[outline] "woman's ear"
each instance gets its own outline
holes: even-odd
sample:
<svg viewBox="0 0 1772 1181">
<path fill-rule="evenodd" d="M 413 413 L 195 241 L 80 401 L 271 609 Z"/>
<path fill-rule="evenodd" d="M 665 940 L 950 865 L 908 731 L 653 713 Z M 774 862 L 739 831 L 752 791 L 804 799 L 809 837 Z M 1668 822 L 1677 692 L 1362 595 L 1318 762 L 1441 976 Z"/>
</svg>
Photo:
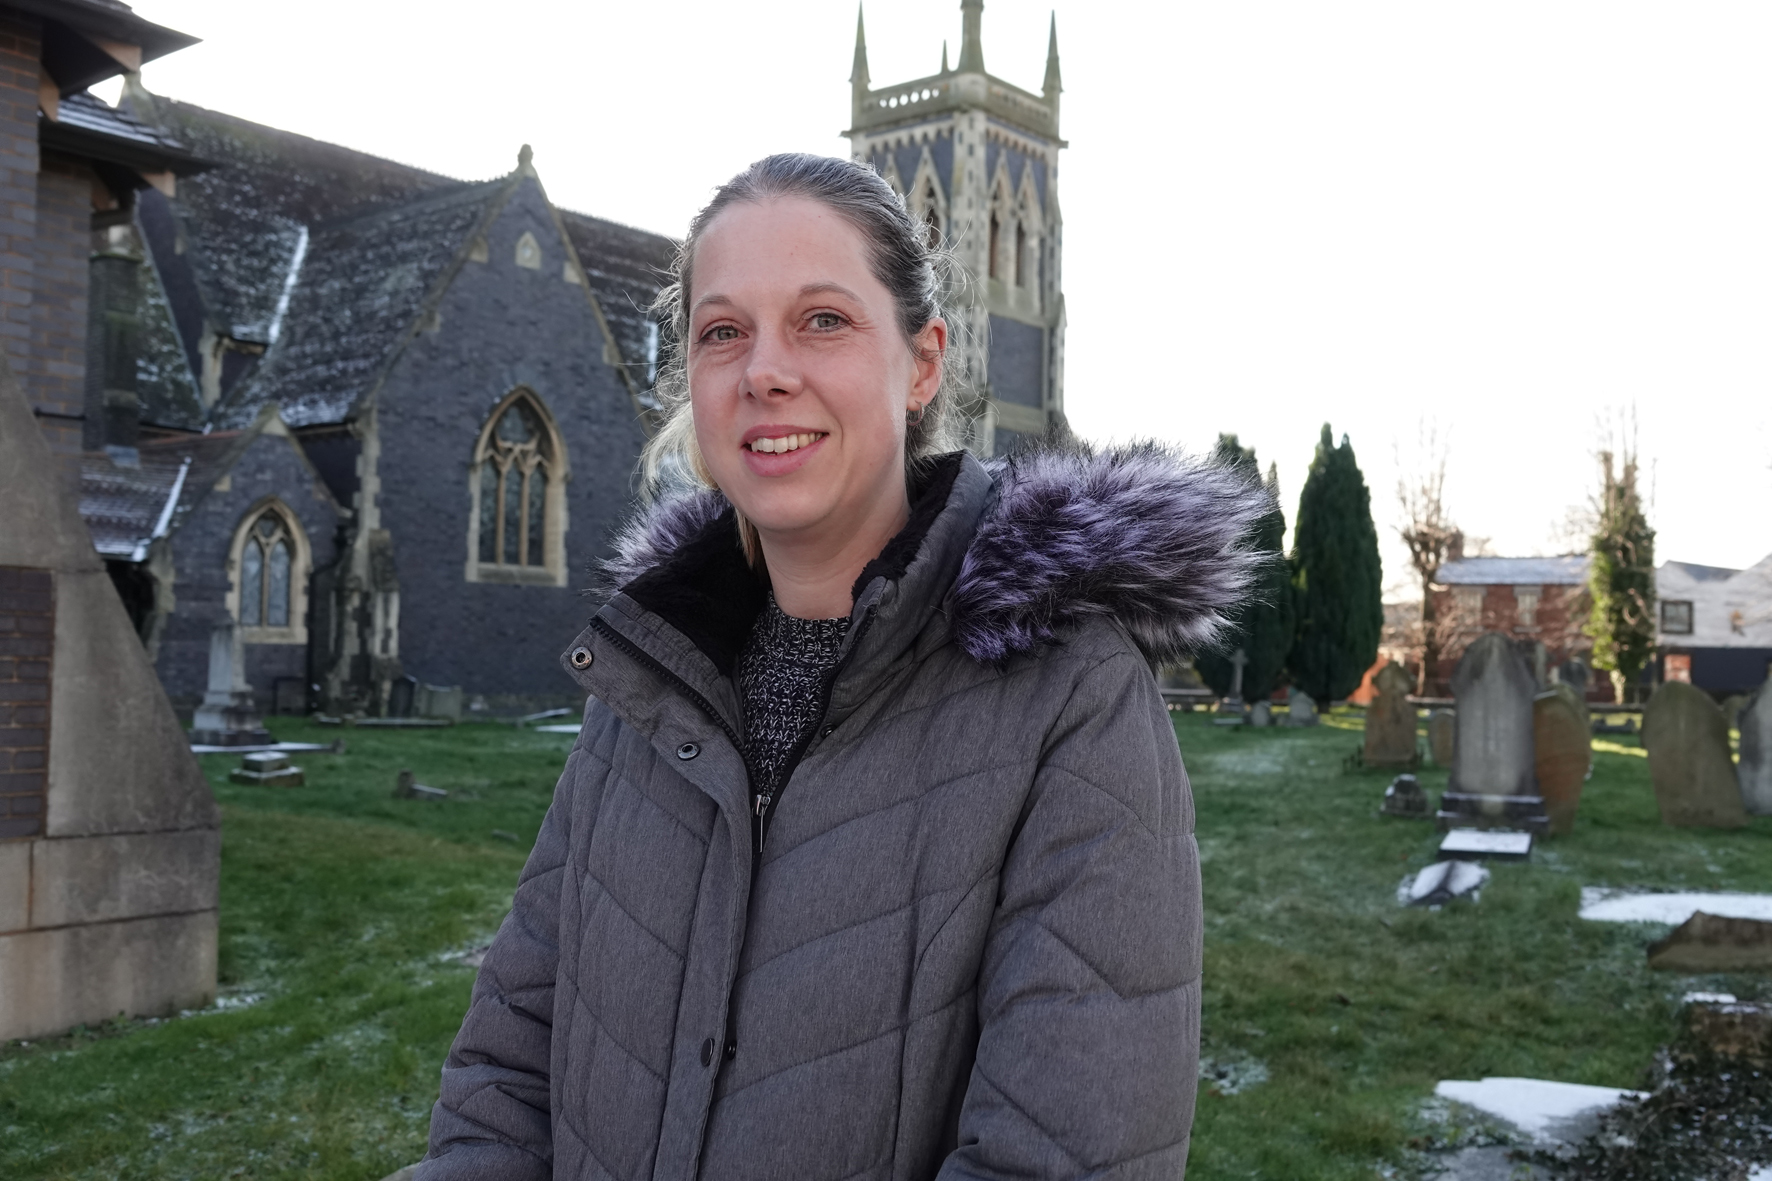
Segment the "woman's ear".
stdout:
<svg viewBox="0 0 1772 1181">
<path fill-rule="evenodd" d="M 911 342 L 914 361 L 914 375 L 906 406 L 907 412 L 915 414 L 920 407 L 925 407 L 940 391 L 945 363 L 945 353 L 948 341 L 948 326 L 943 318 L 937 317 L 930 320 Z"/>
</svg>

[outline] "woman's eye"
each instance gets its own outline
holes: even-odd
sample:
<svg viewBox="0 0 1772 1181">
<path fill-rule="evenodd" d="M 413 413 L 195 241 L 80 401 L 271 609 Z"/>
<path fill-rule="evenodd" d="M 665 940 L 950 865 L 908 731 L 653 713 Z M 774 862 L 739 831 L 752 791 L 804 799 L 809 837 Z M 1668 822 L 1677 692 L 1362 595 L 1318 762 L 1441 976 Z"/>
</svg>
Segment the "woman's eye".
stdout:
<svg viewBox="0 0 1772 1181">
<path fill-rule="evenodd" d="M 727 324 L 714 326 L 706 331 L 701 338 L 704 342 L 715 343 L 732 341 L 738 337 L 738 331 L 734 326 Z"/>
<path fill-rule="evenodd" d="M 844 322 L 843 317 L 835 313 L 829 312 L 820 312 L 812 315 L 812 323 L 815 328 L 822 331 L 829 331 L 841 327 Z"/>
</svg>

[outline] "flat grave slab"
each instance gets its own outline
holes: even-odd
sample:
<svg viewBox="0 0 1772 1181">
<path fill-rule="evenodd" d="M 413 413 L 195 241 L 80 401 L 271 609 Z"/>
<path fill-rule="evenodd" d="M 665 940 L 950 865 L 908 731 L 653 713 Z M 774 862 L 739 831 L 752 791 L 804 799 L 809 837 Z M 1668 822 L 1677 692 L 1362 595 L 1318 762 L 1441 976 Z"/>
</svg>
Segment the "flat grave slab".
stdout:
<svg viewBox="0 0 1772 1181">
<path fill-rule="evenodd" d="M 1463 859 L 1527 860 L 1531 853 L 1533 838 L 1531 833 L 1499 830 L 1455 829 L 1447 833 L 1439 848 L 1442 858 Z"/>
</svg>

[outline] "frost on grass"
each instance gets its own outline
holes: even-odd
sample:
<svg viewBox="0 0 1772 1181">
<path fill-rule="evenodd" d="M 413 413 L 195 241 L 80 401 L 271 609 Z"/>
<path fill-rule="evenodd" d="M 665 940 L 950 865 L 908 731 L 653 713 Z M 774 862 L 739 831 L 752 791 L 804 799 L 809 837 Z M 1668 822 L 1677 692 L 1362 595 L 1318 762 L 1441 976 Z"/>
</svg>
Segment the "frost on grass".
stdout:
<svg viewBox="0 0 1772 1181">
<path fill-rule="evenodd" d="M 1236 1095 L 1268 1080 L 1269 1072 L 1265 1063 L 1241 1053 L 1211 1057 L 1202 1056 L 1199 1068 L 1199 1080 L 1209 1091 L 1226 1096 Z"/>
</svg>

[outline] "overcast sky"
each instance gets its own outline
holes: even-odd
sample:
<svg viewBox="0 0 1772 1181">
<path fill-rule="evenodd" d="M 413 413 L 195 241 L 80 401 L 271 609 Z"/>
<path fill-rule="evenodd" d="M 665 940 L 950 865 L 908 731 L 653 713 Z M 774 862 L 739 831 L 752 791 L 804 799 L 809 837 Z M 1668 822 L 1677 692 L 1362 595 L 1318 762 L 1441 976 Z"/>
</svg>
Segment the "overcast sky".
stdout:
<svg viewBox="0 0 1772 1181">
<path fill-rule="evenodd" d="M 1412 468 L 1424 420 L 1450 440 L 1449 506 L 1459 523 L 1506 555 L 1557 552 L 1567 511 L 1591 495 L 1602 431 L 1634 410 L 1659 558 L 1743 567 L 1772 552 L 1772 5 L 1761 3 L 1397 2 L 1061 3 L 1057 15 L 1065 85 L 1061 184 L 1068 316 L 1067 411 L 1080 434 L 1102 440 L 1152 435 L 1202 450 L 1228 430 L 1278 464 L 1289 521 L 1323 421 L 1350 435 L 1371 487 L 1390 585 L 1407 585 L 1395 532 L 1397 457 Z M 382 0 L 139 0 L 138 13 L 205 40 L 144 70 L 150 90 L 468 179 L 508 172 L 525 141 L 556 203 L 676 236 L 716 183 L 771 150 L 845 152 L 855 8 L 848 0 L 406 3 Z M 944 37 L 958 56 L 959 0 L 870 0 L 867 11 L 871 75 L 878 86 L 935 72 Z M 985 63 L 993 73 L 1037 92 L 1043 75 L 1049 4 L 989 0 L 984 16 Z"/>
</svg>

